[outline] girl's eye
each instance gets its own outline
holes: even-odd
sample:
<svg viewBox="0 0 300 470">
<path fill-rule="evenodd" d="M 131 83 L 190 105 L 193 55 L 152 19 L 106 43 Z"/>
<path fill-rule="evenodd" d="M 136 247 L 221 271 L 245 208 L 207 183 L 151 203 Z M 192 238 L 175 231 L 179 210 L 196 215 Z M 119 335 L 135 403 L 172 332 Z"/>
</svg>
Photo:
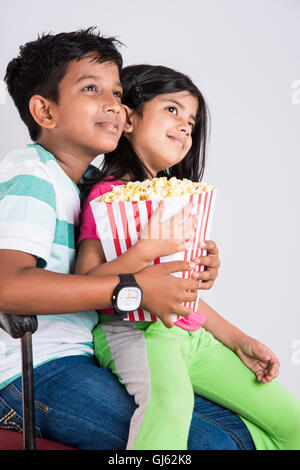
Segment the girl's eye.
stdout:
<svg viewBox="0 0 300 470">
<path fill-rule="evenodd" d="M 173 106 L 168 106 L 166 109 L 171 113 L 176 115 L 178 114 L 177 112 L 177 108 Z"/>
<path fill-rule="evenodd" d="M 191 128 L 192 131 L 195 125 L 193 122 L 190 122 L 188 123 Z"/>
<path fill-rule="evenodd" d="M 91 85 L 84 87 L 82 91 L 97 91 L 97 87 L 94 85 Z"/>
</svg>

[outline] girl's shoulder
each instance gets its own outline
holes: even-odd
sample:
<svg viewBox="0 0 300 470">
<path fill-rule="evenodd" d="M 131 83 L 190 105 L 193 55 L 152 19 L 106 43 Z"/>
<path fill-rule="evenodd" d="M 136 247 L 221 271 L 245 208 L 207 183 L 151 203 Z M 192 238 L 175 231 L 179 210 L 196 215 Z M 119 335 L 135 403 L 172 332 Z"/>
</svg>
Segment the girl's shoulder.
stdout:
<svg viewBox="0 0 300 470">
<path fill-rule="evenodd" d="M 101 196 L 101 195 L 111 191 L 113 186 L 118 185 L 120 185 L 125 184 L 120 180 L 114 180 L 112 179 L 108 181 L 100 181 L 94 185 L 89 194 L 87 198 L 89 201 L 96 198 Z"/>
</svg>

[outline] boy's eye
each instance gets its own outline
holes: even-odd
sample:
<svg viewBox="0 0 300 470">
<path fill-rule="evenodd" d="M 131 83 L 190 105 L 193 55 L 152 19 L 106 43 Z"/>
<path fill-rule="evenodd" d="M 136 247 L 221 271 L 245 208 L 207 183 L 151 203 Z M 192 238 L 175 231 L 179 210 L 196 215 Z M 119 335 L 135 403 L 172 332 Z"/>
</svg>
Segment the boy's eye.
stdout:
<svg viewBox="0 0 300 470">
<path fill-rule="evenodd" d="M 82 91 L 97 91 L 97 87 L 94 85 L 91 85 L 84 87 Z"/>
<path fill-rule="evenodd" d="M 120 91 L 114 91 L 113 93 L 113 97 L 114 96 L 121 99 L 122 97 L 122 92 Z"/>
</svg>

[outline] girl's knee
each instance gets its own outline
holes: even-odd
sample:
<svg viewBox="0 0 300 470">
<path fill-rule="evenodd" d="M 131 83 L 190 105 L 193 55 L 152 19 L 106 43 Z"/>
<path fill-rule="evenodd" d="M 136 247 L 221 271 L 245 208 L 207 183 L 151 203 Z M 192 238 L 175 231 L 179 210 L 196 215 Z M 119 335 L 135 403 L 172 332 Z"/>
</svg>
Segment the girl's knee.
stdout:
<svg viewBox="0 0 300 470">
<path fill-rule="evenodd" d="M 156 406 L 156 408 L 160 410 L 171 418 L 173 414 L 179 415 L 183 415 L 192 416 L 193 409 L 194 405 L 194 393 L 192 388 L 190 384 L 186 386 L 172 387 L 172 388 L 161 385 L 157 385 L 151 388 L 151 393 L 150 398 L 151 404 Z"/>
<path fill-rule="evenodd" d="M 300 406 L 297 406 L 287 414 L 285 419 L 282 421 L 275 433 L 278 440 L 281 444 L 281 448 L 285 450 L 300 450 Z"/>
<path fill-rule="evenodd" d="M 292 422 L 289 431 L 289 440 L 291 444 L 291 449 L 289 450 L 299 450 L 300 448 L 300 407 L 297 414 L 296 412 L 292 418 Z"/>
</svg>

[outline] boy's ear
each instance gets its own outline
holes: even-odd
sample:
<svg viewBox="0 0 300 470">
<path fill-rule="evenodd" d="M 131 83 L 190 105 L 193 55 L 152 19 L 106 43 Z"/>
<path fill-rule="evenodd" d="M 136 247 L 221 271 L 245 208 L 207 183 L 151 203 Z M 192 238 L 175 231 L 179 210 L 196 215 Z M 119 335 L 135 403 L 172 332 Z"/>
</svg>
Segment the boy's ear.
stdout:
<svg viewBox="0 0 300 470">
<path fill-rule="evenodd" d="M 29 104 L 29 108 L 32 116 L 39 126 L 49 129 L 53 129 L 56 125 L 52 108 L 52 105 L 50 101 L 40 95 L 35 95 L 30 98 Z"/>
<path fill-rule="evenodd" d="M 134 110 L 125 105 L 122 106 L 125 108 L 126 118 L 125 125 L 123 130 L 123 134 L 131 134 L 133 129 L 132 117 L 134 113 Z"/>
</svg>

